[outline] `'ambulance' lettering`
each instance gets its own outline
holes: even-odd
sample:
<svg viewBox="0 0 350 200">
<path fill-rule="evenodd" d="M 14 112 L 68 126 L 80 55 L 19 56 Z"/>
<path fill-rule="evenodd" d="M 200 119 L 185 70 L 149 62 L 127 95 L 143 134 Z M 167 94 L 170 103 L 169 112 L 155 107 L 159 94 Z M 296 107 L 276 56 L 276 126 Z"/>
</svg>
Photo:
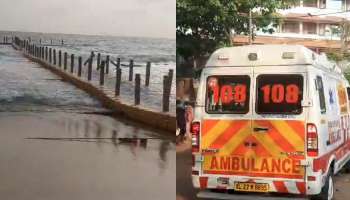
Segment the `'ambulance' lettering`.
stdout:
<svg viewBox="0 0 350 200">
<path fill-rule="evenodd" d="M 298 160 L 287 158 L 264 158 L 258 159 L 252 158 L 238 157 L 234 157 L 226 156 L 220 157 L 212 156 L 210 163 L 210 170 L 227 171 L 244 171 L 272 173 L 295 174 L 300 174 L 301 172 L 300 165 L 300 161 Z"/>
</svg>

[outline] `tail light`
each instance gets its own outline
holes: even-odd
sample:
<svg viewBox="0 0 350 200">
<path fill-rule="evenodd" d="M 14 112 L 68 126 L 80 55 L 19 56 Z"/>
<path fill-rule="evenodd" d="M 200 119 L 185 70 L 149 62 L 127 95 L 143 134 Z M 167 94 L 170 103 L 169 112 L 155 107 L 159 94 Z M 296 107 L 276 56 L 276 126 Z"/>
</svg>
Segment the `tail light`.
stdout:
<svg viewBox="0 0 350 200">
<path fill-rule="evenodd" d="M 192 152 L 199 152 L 199 143 L 200 127 L 200 123 L 198 122 L 193 122 L 191 126 L 192 140 Z"/>
<path fill-rule="evenodd" d="M 318 139 L 317 128 L 315 124 L 308 123 L 307 126 L 307 155 L 313 157 L 319 156 L 318 155 Z"/>
</svg>

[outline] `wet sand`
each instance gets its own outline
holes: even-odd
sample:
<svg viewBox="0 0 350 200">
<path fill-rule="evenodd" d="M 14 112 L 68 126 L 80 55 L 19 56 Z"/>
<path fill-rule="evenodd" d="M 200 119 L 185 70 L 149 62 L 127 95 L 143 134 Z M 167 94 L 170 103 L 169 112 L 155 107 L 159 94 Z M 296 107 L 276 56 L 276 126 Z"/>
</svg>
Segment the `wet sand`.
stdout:
<svg viewBox="0 0 350 200">
<path fill-rule="evenodd" d="M 11 199 L 15 200 L 30 199 L 44 200 L 57 199 L 149 199 L 170 199 L 175 196 L 175 145 L 166 138 L 162 138 L 159 134 L 129 125 L 106 116 L 65 113 L 0 113 L 0 133 L 1 137 L 0 144 L 0 199 Z M 33 137 L 58 138 L 81 138 L 60 140 L 26 139 Z M 108 139 L 94 139 L 88 140 L 82 138 L 110 138 Z M 154 138 L 145 140 L 138 140 L 134 138 Z"/>
</svg>

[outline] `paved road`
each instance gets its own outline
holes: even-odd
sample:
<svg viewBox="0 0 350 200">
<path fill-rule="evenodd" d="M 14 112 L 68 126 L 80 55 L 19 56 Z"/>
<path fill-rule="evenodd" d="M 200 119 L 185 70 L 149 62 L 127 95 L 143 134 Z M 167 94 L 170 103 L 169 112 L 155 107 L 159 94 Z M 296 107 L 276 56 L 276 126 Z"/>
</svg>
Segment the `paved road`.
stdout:
<svg viewBox="0 0 350 200">
<path fill-rule="evenodd" d="M 190 146 L 189 142 L 185 143 L 187 144 L 180 145 L 176 147 L 177 151 L 176 164 L 176 172 L 177 170 L 176 179 L 176 200 L 197 200 L 196 195 L 199 191 L 192 187 L 191 176 L 191 152 L 189 148 Z M 344 172 L 340 172 L 335 178 L 335 189 L 336 187 L 335 198 L 337 200 L 342 200 L 349 199 L 350 193 L 350 174 Z"/>
<path fill-rule="evenodd" d="M 20 54 L 9 47 L 0 46 L 0 164 L 0 200 L 64 200 L 68 199 L 81 200 L 108 200 L 112 199 L 149 200 L 163 200 L 175 196 L 175 144 L 165 134 L 122 119 L 117 119 L 104 115 L 110 111 L 102 108 L 100 104 L 93 98 L 69 84 L 64 82 L 36 64 L 22 58 Z"/>
</svg>

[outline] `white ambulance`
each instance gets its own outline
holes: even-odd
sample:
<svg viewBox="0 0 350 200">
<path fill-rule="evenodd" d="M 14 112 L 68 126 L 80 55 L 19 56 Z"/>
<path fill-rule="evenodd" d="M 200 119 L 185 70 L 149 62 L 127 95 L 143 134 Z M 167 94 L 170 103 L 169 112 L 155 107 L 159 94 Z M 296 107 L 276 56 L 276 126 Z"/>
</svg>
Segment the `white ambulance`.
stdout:
<svg viewBox="0 0 350 200">
<path fill-rule="evenodd" d="M 294 45 L 252 45 L 219 49 L 212 54 L 201 74 L 201 79 L 198 90 L 193 123 L 191 127 L 192 137 L 192 178 L 194 187 L 202 189 L 197 196 L 206 198 L 225 199 L 233 199 L 238 195 L 240 199 L 254 194 L 260 197 L 271 196 L 292 196 L 293 198 L 332 199 L 334 194 L 334 186 L 333 177 L 350 160 L 349 125 L 349 94 L 350 90 L 348 82 L 335 64 L 328 61 L 325 55 L 319 55 L 302 46 Z"/>
</svg>

